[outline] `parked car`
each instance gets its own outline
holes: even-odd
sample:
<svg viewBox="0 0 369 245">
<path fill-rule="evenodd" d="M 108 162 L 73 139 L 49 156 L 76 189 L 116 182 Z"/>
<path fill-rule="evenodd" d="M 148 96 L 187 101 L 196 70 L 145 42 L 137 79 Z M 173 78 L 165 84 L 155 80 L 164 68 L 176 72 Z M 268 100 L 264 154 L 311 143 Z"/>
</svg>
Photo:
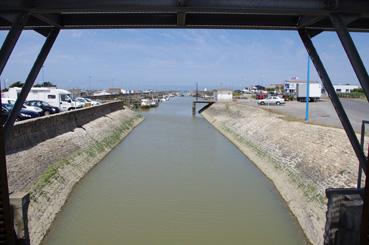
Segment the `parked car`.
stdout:
<svg viewBox="0 0 369 245">
<path fill-rule="evenodd" d="M 60 109 L 58 107 L 52 106 L 48 103 L 44 101 L 36 100 L 29 100 L 31 101 L 26 101 L 25 104 L 30 106 L 34 106 L 38 107 L 42 109 L 42 114 L 45 115 L 53 114 L 61 112 L 60 111 Z"/>
<path fill-rule="evenodd" d="M 256 99 L 259 100 L 261 100 L 266 98 L 269 96 L 265 93 L 257 93 L 256 95 Z"/>
<path fill-rule="evenodd" d="M 90 102 L 92 106 L 101 105 L 101 103 L 97 101 L 92 100 L 88 98 L 83 98 L 87 101 Z"/>
<path fill-rule="evenodd" d="M 24 103 L 23 107 L 24 109 L 38 113 L 41 115 L 43 114 L 43 110 L 39 107 L 35 106 L 31 106 Z"/>
<path fill-rule="evenodd" d="M 36 112 L 42 114 L 42 109 L 36 106 L 27 105 L 25 102 L 24 105 L 25 109 Z M 6 98 L 1 98 L 2 105 L 3 104 L 5 104 L 14 105 L 16 101 L 12 99 Z"/>
<path fill-rule="evenodd" d="M 55 87 L 32 87 L 27 97 L 27 100 L 37 100 L 44 101 L 48 103 L 53 106 L 58 107 L 62 111 L 67 111 L 82 107 L 83 106 L 79 103 L 74 102 L 71 98 L 71 94 L 69 91 L 62 89 L 58 89 Z M 22 88 L 18 87 L 11 87 L 7 92 L 1 94 L 6 98 L 12 100 L 16 100 Z"/>
<path fill-rule="evenodd" d="M 102 103 L 95 101 L 94 101 L 90 99 L 81 97 L 77 97 L 76 100 L 84 105 L 84 107 L 93 106 L 99 105 Z"/>
<path fill-rule="evenodd" d="M 259 100 L 256 102 L 260 105 L 264 105 L 269 104 L 267 105 L 273 104 L 278 105 L 285 104 L 285 100 L 284 99 L 277 96 L 270 96 L 272 97 L 268 97 L 264 99 Z"/>
<path fill-rule="evenodd" d="M 17 120 L 24 120 L 39 117 L 40 115 L 39 113 L 25 109 L 27 107 L 22 107 L 17 117 Z M 10 104 L 3 104 L 2 107 L 2 112 L 1 119 L 5 121 L 2 122 L 5 122 L 14 105 Z"/>
<path fill-rule="evenodd" d="M 85 104 L 82 102 L 76 99 L 74 99 L 70 100 L 74 103 L 75 107 L 75 109 L 83 108 Z"/>
</svg>

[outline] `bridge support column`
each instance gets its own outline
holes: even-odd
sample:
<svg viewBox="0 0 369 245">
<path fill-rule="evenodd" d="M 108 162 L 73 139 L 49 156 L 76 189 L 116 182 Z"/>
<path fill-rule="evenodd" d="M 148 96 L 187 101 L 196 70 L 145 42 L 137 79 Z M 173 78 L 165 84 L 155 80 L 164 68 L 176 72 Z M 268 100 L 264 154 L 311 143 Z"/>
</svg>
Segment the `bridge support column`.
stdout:
<svg viewBox="0 0 369 245">
<path fill-rule="evenodd" d="M 12 245 L 16 243 L 16 235 L 14 231 L 14 224 L 12 208 L 10 207 L 9 192 L 7 174 L 5 146 L 6 142 L 5 141 L 7 135 L 8 135 L 25 100 L 38 75 L 41 68 L 59 33 L 59 29 L 55 28 L 51 29 L 43 46 L 29 74 L 18 98 L 4 126 L 0 126 L 0 209 L 1 213 L 0 218 L 0 243 L 8 244 Z M 22 32 L 23 28 L 27 21 L 29 16 L 27 13 L 22 13 L 17 17 L 2 46 L 0 52 L 0 76 Z M 24 232 L 23 241 L 27 241 L 27 236 Z"/>
<path fill-rule="evenodd" d="M 2 124 L 0 127 L 0 208 L 1 212 L 0 225 L 1 232 L 0 233 L 0 242 L 5 244 L 9 244 L 11 245 L 15 244 L 15 235 L 14 230 L 13 217 L 12 212 L 10 207 L 9 194 L 7 175 L 7 171 L 5 153 L 5 144 L 4 129 Z M 23 28 L 26 23 L 28 19 L 29 15 L 28 13 L 20 13 L 16 18 L 10 30 L 7 35 L 5 40 L 0 50 L 0 75 L 1 75 L 14 48 L 22 32 Z M 1 106 L 1 100 L 0 103 Z"/>
<path fill-rule="evenodd" d="M 30 197 L 29 193 L 23 192 L 15 192 L 17 193 L 12 193 L 10 196 L 10 203 L 12 207 L 13 214 L 14 220 L 14 226 L 17 239 L 17 244 L 28 245 L 30 244 L 29 234 L 28 223 L 28 209 L 30 201 Z"/>
<path fill-rule="evenodd" d="M 345 24 L 341 16 L 334 14 L 330 15 L 330 19 L 334 27 L 344 49 L 354 71 L 363 89 L 365 94 L 369 103 L 369 76 L 350 34 L 347 29 Z M 366 175 L 365 185 L 364 202 L 361 227 L 360 238 L 361 244 L 369 244 L 369 239 L 368 237 L 369 233 L 369 179 Z M 363 167 L 359 166 L 358 177 L 358 188 L 361 184 L 362 174 L 362 168 Z"/>
<path fill-rule="evenodd" d="M 192 116 L 194 117 L 196 114 L 196 104 L 193 100 L 192 105 Z"/>
<path fill-rule="evenodd" d="M 0 217 L 0 243 L 4 244 L 15 245 L 15 237 L 12 212 L 10 207 L 9 194 L 8 184 L 7 171 L 6 161 L 5 148 L 5 140 L 3 127 L 1 124 L 0 131 L 0 209 L 2 217 Z"/>
<path fill-rule="evenodd" d="M 351 124 L 337 95 L 327 72 L 312 42 L 311 38 L 306 29 L 303 28 L 298 31 L 302 41 L 317 71 L 326 90 L 333 105 L 347 135 L 353 148 L 356 155 L 359 161 L 359 165 L 367 175 L 367 169 L 368 163 L 365 155 L 358 140 Z M 363 230 L 368 231 L 368 225 L 367 221 L 369 218 L 369 212 L 364 211 L 365 217 L 363 215 L 361 222 L 361 236 L 365 236 L 367 240 L 368 233 L 363 234 Z M 367 190 L 369 187 L 368 177 L 365 182 L 368 183 L 365 188 L 366 189 L 363 200 L 364 200 L 364 210 L 366 206 L 368 209 L 368 203 L 366 204 L 369 194 Z M 360 239 L 361 244 L 367 244 L 366 240 Z"/>
<path fill-rule="evenodd" d="M 363 245 L 369 244 L 369 177 L 367 173 L 366 174 L 365 185 L 364 189 L 363 204 L 363 208 L 361 217 L 360 236 L 360 244 Z M 369 153 L 369 146 L 368 148 L 368 155 Z M 368 165 L 369 163 L 369 158 L 368 160 Z"/>
</svg>

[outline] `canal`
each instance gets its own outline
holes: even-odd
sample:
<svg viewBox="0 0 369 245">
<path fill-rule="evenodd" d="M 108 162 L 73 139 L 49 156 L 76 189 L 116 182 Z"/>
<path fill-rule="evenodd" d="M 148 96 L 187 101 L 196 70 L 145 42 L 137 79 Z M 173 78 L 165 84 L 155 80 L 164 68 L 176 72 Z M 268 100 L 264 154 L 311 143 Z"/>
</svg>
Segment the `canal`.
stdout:
<svg viewBox="0 0 369 245">
<path fill-rule="evenodd" d="M 177 97 L 146 113 L 144 122 L 140 125 L 77 185 L 63 209 L 58 215 L 48 235 L 42 243 L 51 245 L 66 244 L 116 244 L 139 245 L 221 245 L 230 244 L 234 245 L 255 244 L 308 244 L 295 218 L 289 210 L 270 181 L 233 145 L 200 116 L 192 119 L 191 112 L 192 98 Z"/>
</svg>

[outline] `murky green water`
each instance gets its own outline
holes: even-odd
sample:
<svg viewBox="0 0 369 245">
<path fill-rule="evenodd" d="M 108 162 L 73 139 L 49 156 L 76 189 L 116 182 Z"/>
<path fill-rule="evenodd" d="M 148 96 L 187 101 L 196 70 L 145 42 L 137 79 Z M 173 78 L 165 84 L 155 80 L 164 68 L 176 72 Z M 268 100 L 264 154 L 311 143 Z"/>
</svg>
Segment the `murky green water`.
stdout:
<svg viewBox="0 0 369 245">
<path fill-rule="evenodd" d="M 145 114 L 145 121 L 139 126 L 77 185 L 65 207 L 58 216 L 44 244 L 116 244 L 139 245 L 233 245 L 256 244 L 305 244 L 306 240 L 296 221 L 273 186 L 245 156 L 201 117 L 191 118 L 191 98 L 176 98 Z"/>
</svg>

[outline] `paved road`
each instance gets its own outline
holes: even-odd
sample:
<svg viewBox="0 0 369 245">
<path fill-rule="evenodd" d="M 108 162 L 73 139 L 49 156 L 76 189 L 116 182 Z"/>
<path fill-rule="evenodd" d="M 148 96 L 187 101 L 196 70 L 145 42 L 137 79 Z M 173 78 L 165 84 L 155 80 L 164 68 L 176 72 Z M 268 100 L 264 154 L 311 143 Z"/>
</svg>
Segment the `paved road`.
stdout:
<svg viewBox="0 0 369 245">
<path fill-rule="evenodd" d="M 315 103 L 310 103 L 310 122 L 327 125 L 343 128 L 335 111 L 333 106 L 328 98 L 327 98 Z M 369 104 L 365 101 L 358 100 L 340 99 L 352 124 L 354 128 L 357 132 L 360 132 L 362 120 L 369 120 Z M 294 101 L 287 101 L 286 105 L 280 106 L 263 106 L 272 110 L 298 118 L 304 121 L 305 115 L 305 103 Z M 252 99 L 248 99 L 241 102 L 249 104 L 256 105 L 256 101 Z M 369 125 L 368 130 L 369 132 Z"/>
</svg>

